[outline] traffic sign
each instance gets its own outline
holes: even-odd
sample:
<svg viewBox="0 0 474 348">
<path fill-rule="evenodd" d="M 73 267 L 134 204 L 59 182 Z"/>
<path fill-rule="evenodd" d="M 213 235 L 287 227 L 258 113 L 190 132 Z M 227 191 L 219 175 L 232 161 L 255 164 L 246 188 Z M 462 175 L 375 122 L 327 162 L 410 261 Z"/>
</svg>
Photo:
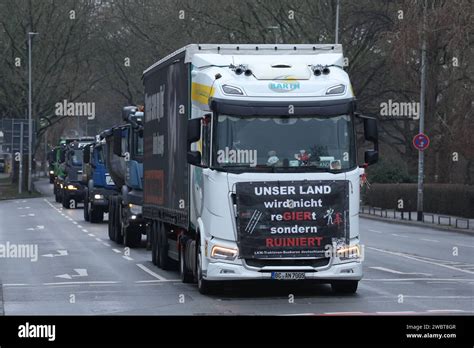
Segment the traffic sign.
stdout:
<svg viewBox="0 0 474 348">
<path fill-rule="evenodd" d="M 418 133 L 413 139 L 413 145 L 416 149 L 420 151 L 424 151 L 429 146 L 430 142 L 430 140 L 428 136 L 422 133 Z"/>
</svg>

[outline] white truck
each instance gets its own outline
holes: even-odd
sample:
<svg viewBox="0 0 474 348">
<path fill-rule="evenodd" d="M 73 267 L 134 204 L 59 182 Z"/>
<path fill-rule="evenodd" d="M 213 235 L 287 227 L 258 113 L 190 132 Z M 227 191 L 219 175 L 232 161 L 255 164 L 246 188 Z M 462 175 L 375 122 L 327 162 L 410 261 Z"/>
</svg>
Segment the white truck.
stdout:
<svg viewBox="0 0 474 348">
<path fill-rule="evenodd" d="M 378 138 L 376 120 L 357 113 L 356 102 L 348 75 L 343 69 L 342 45 L 241 45 L 191 44 L 158 61 L 143 73 L 145 91 L 144 162 L 144 197 L 143 214 L 150 227 L 153 263 L 164 269 L 177 261 L 183 282 L 196 281 L 200 292 L 205 293 L 218 288 L 221 281 L 259 280 L 312 280 L 331 284 L 335 292 L 354 293 L 362 276 L 359 229 L 359 202 L 361 178 L 365 167 L 378 160 Z M 358 162 L 355 129 L 356 118 L 364 121 L 365 139 L 374 143 L 374 149 L 365 152 L 365 161 Z"/>
</svg>

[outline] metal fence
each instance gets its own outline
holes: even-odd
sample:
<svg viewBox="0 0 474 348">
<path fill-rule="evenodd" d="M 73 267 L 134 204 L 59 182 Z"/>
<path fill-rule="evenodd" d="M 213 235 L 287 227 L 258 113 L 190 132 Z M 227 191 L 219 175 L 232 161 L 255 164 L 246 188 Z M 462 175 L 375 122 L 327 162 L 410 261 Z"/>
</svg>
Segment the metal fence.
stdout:
<svg viewBox="0 0 474 348">
<path fill-rule="evenodd" d="M 463 218 L 459 217 L 430 213 L 423 213 L 423 222 L 435 225 L 445 226 L 449 226 L 461 229 L 474 230 L 474 219 Z M 413 221 L 417 221 L 417 212 L 407 211 L 402 211 L 394 209 L 385 209 L 377 207 L 361 206 L 360 209 L 360 213 L 367 214 L 389 219 Z"/>
</svg>

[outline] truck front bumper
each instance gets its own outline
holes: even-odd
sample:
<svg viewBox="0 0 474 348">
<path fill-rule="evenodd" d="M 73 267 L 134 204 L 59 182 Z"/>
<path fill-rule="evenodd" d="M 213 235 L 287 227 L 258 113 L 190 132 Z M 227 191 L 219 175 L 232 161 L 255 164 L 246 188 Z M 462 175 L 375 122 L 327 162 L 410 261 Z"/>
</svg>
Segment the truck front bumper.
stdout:
<svg viewBox="0 0 474 348">
<path fill-rule="evenodd" d="M 330 282 L 334 280 L 359 280 L 363 277 L 362 263 L 357 261 L 334 264 L 329 263 L 329 265 L 323 268 L 320 268 L 309 271 L 307 267 L 303 268 L 295 267 L 277 267 L 270 269 L 262 269 L 250 267 L 233 263 L 221 262 L 217 262 L 213 261 L 208 264 L 207 271 L 203 274 L 206 280 L 222 281 L 229 280 L 262 280 L 266 279 L 271 280 L 273 271 L 278 272 L 305 272 L 305 280 L 317 280 L 323 282 Z"/>
<path fill-rule="evenodd" d="M 94 189 L 90 194 L 90 199 L 91 203 L 95 206 L 108 207 L 109 199 L 110 196 L 117 195 L 117 191 L 113 190 L 103 189 Z"/>
</svg>

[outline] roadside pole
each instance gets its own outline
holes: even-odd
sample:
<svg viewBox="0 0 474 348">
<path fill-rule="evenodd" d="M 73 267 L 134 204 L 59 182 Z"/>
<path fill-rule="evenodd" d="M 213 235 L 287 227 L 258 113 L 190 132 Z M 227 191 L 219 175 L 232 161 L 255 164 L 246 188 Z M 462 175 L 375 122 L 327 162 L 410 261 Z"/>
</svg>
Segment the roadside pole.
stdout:
<svg viewBox="0 0 474 348">
<path fill-rule="evenodd" d="M 426 84 L 426 18 L 427 4 L 426 0 L 424 1 L 423 16 L 422 42 L 421 73 L 420 102 L 419 134 L 424 134 L 424 126 L 425 106 Z M 417 221 L 423 221 L 423 199 L 424 177 L 424 151 L 420 150 L 418 152 L 418 175 L 417 198 Z"/>
</svg>

